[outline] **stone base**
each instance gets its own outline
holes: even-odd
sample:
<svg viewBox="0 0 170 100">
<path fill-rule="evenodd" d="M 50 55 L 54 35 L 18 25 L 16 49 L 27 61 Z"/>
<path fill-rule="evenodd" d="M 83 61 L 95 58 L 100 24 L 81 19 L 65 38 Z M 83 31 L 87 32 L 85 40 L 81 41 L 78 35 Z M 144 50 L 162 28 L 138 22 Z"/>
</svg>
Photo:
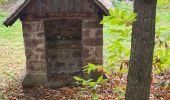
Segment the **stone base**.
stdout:
<svg viewBox="0 0 170 100">
<path fill-rule="evenodd" d="M 29 74 L 25 74 L 22 80 L 22 86 L 25 87 L 33 86 L 38 85 L 42 85 L 47 82 L 47 74 L 43 73 L 37 73 L 31 74 L 33 73 Z"/>
</svg>

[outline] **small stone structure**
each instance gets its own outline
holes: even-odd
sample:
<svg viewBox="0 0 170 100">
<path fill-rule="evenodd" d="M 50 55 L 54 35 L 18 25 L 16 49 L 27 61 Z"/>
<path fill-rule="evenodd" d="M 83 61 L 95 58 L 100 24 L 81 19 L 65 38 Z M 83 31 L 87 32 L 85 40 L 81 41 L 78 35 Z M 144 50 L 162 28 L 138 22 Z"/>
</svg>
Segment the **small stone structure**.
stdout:
<svg viewBox="0 0 170 100">
<path fill-rule="evenodd" d="M 23 80 L 23 86 L 33 86 L 39 84 L 41 85 L 45 83 L 51 87 L 55 87 L 62 86 L 67 84 L 71 84 L 73 75 L 80 75 L 84 77 L 86 76 L 82 71 L 82 67 L 90 63 L 99 64 L 103 64 L 103 26 L 99 24 L 103 16 L 108 14 L 108 10 L 111 6 L 110 0 L 22 0 L 17 3 L 17 7 L 8 19 L 4 23 L 4 25 L 9 26 L 13 25 L 14 22 L 19 18 L 21 19 L 25 46 L 26 64 L 26 74 Z"/>
</svg>

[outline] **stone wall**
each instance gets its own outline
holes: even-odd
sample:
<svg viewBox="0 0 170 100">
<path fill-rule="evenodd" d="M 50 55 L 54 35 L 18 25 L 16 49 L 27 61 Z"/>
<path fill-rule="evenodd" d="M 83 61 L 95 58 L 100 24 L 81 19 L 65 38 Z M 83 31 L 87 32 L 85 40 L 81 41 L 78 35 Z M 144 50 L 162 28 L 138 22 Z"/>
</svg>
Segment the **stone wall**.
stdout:
<svg viewBox="0 0 170 100">
<path fill-rule="evenodd" d="M 47 81 L 47 68 L 46 64 L 45 47 L 45 41 L 44 30 L 43 21 L 37 20 L 38 21 L 33 21 L 29 22 L 25 21 L 22 23 L 23 31 L 25 49 L 26 59 L 26 73 L 25 77 L 23 81 L 23 85 L 26 86 L 32 85 L 45 82 Z"/>
<path fill-rule="evenodd" d="M 66 73 L 70 73 L 80 71 L 82 71 L 81 68 L 89 63 L 98 64 L 103 64 L 103 36 L 102 25 L 98 24 L 100 23 L 96 17 L 83 18 L 81 17 L 76 17 L 76 21 L 74 17 L 70 18 L 69 16 L 69 18 L 65 18 L 58 23 L 54 20 L 49 21 L 49 19 L 47 18 L 39 20 L 34 19 L 30 19 L 23 21 L 24 42 L 25 42 L 26 65 L 26 75 L 23 81 L 23 86 L 32 86 L 38 84 L 44 84 L 42 83 L 47 82 L 48 78 L 54 73 L 59 73 L 63 72 Z M 93 77 L 98 77 L 94 75 Z M 79 75 L 78 72 L 77 75 Z M 61 24 L 60 26 L 58 25 Z"/>
<path fill-rule="evenodd" d="M 47 54 L 48 68 L 48 76 L 55 76 L 55 74 L 62 73 L 71 73 L 80 72 L 82 65 L 82 53 L 81 33 L 82 25 L 81 20 L 70 19 L 61 19 L 59 20 L 55 19 L 53 20 L 49 20 L 45 21 L 45 25 L 46 43 Z"/>
<path fill-rule="evenodd" d="M 83 20 L 82 35 L 82 40 L 83 52 L 82 56 L 83 60 L 83 65 L 85 66 L 89 63 L 91 63 L 97 65 L 102 65 L 103 63 L 103 26 L 99 24 L 101 22 L 96 19 L 85 19 L 87 20 Z M 94 78 L 92 79 L 97 80 L 98 78 L 101 74 L 97 72 L 94 72 L 90 74 L 90 76 L 85 73 L 84 74 L 84 78 Z"/>
<path fill-rule="evenodd" d="M 82 34 L 82 38 L 83 52 L 83 65 L 87 65 L 89 63 L 98 64 L 100 64 L 98 65 L 103 64 L 103 29 L 102 25 L 98 24 L 101 23 L 97 20 L 96 19 L 92 19 L 88 20 L 83 20 Z"/>
</svg>

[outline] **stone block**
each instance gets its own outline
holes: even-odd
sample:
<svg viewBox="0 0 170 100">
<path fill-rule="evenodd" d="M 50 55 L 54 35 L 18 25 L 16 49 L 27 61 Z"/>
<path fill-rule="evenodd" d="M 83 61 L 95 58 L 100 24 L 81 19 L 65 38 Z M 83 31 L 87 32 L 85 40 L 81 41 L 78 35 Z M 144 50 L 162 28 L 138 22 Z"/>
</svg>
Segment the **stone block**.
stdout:
<svg viewBox="0 0 170 100">
<path fill-rule="evenodd" d="M 27 23 L 23 22 L 22 25 L 24 34 L 25 33 L 32 33 L 32 27 L 31 23 Z"/>
<path fill-rule="evenodd" d="M 88 59 L 95 56 L 95 47 L 91 46 L 86 46 L 84 47 L 83 48 L 83 55 L 82 53 L 83 57 L 83 61 L 85 59 Z"/>
<path fill-rule="evenodd" d="M 95 46 L 96 39 L 94 38 L 84 38 L 83 41 L 83 46 Z"/>
<path fill-rule="evenodd" d="M 45 48 L 35 48 L 35 52 L 40 52 L 45 53 Z"/>
<path fill-rule="evenodd" d="M 44 38 L 44 34 L 45 35 L 43 32 L 34 33 L 36 34 L 36 37 L 40 38 Z"/>
<path fill-rule="evenodd" d="M 96 58 L 103 58 L 103 47 L 101 46 L 97 46 L 95 52 Z"/>
<path fill-rule="evenodd" d="M 25 51 L 26 59 L 29 60 L 33 54 L 33 49 L 27 48 L 25 48 Z"/>
<path fill-rule="evenodd" d="M 83 46 L 103 46 L 103 38 L 84 38 L 83 41 Z"/>
<path fill-rule="evenodd" d="M 85 28 L 83 29 L 82 38 L 95 38 L 96 36 L 95 30 L 97 29 L 89 28 Z"/>
<path fill-rule="evenodd" d="M 32 38 L 32 36 L 33 38 L 32 33 L 23 33 L 23 37 L 26 38 Z"/>
<path fill-rule="evenodd" d="M 30 33 L 39 32 L 43 32 L 44 30 L 43 23 L 39 21 L 35 22 L 23 22 L 22 24 L 23 28 L 23 32 L 26 33 Z"/>
<path fill-rule="evenodd" d="M 99 28 L 95 30 L 96 37 L 99 38 L 103 38 L 103 28 Z"/>
<path fill-rule="evenodd" d="M 28 87 L 32 86 L 41 85 L 47 82 L 47 74 L 45 73 L 28 73 L 30 74 L 24 73 L 24 76 L 22 80 L 22 86 L 24 87 Z"/>
<path fill-rule="evenodd" d="M 46 72 L 46 62 L 44 61 L 40 61 L 32 60 L 34 61 L 29 60 L 31 61 L 26 61 L 26 66 L 28 71 L 31 72 Z"/>
<path fill-rule="evenodd" d="M 103 46 L 103 38 L 96 38 L 95 45 L 96 46 Z"/>
<path fill-rule="evenodd" d="M 26 38 L 25 36 L 24 40 L 25 42 L 25 47 L 28 48 L 35 48 L 40 44 L 42 44 L 46 41 L 44 39 L 32 38 Z"/>
<path fill-rule="evenodd" d="M 92 29 L 91 30 L 89 38 L 96 38 L 96 33 L 94 31 L 96 30 Z"/>
<path fill-rule="evenodd" d="M 39 57 L 40 57 L 39 60 L 40 58 L 43 62 L 44 59 L 45 62 L 46 58 L 45 54 L 41 54 Z"/>
<path fill-rule="evenodd" d="M 90 29 L 83 29 L 83 30 L 82 34 L 83 38 L 91 36 L 90 35 Z"/>
<path fill-rule="evenodd" d="M 44 30 L 43 23 L 41 22 L 33 22 L 31 23 L 32 27 L 32 31 L 35 32 L 43 32 Z"/>
<path fill-rule="evenodd" d="M 94 20 L 90 20 L 88 21 L 84 21 L 83 24 L 83 28 L 97 28 L 102 27 L 102 24 L 101 26 L 100 21 Z"/>
<path fill-rule="evenodd" d="M 74 58 L 78 57 L 82 57 L 80 56 L 82 55 L 80 50 L 78 51 L 73 51 L 72 55 Z"/>
<path fill-rule="evenodd" d="M 57 62 L 59 61 L 55 62 L 55 66 L 57 67 L 61 67 L 65 66 L 65 62 Z"/>
<path fill-rule="evenodd" d="M 30 61 L 36 61 L 34 60 L 39 61 L 39 54 L 33 53 L 33 54 L 29 56 L 29 59 L 27 56 L 27 60 Z"/>
<path fill-rule="evenodd" d="M 92 63 L 98 65 L 102 65 L 103 63 L 103 59 L 98 59 L 94 57 L 90 57 L 92 58 L 86 59 L 83 60 L 84 64 Z"/>
</svg>

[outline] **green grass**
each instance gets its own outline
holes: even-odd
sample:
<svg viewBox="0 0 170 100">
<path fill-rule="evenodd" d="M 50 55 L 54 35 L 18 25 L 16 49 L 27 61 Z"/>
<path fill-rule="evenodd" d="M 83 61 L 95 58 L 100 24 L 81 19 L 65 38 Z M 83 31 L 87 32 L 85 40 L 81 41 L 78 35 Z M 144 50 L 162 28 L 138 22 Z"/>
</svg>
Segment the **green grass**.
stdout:
<svg viewBox="0 0 170 100">
<path fill-rule="evenodd" d="M 166 4 L 168 5 L 158 5 L 157 10 L 157 16 L 158 22 L 156 24 L 157 27 L 165 27 L 169 30 L 164 34 L 166 35 L 170 34 L 169 31 L 170 33 L 170 4 Z"/>
<path fill-rule="evenodd" d="M 0 39 L 9 39 L 10 41 L 14 41 L 14 42 L 19 39 L 20 42 L 22 40 L 21 36 L 22 34 L 20 33 L 22 33 L 21 29 L 21 25 L 19 21 L 18 21 L 11 27 L 6 27 L 3 25 L 3 21 L 5 20 L 8 15 L 7 13 L 3 12 L 1 12 L 0 15 L 0 30 L 1 34 L 0 35 L 1 35 Z"/>
<path fill-rule="evenodd" d="M 9 0 L 0 0 L 0 4 L 2 4 L 8 1 Z"/>
<path fill-rule="evenodd" d="M 157 7 L 157 16 L 160 17 L 160 21 L 161 23 L 158 23 L 161 25 L 162 22 L 163 25 L 168 25 L 169 28 L 170 26 L 170 4 L 168 5 L 162 5 Z"/>
<path fill-rule="evenodd" d="M 0 12 L 0 100 L 2 95 L 3 97 L 3 91 L 4 91 L 6 87 L 8 87 L 10 82 L 15 80 L 20 74 L 22 69 L 24 68 L 25 62 L 24 50 L 23 41 L 21 26 L 21 24 L 18 20 L 12 27 L 8 27 L 8 28 L 3 25 L 2 26 L 3 22 L 8 15 L 8 14 L 4 12 Z"/>
</svg>

